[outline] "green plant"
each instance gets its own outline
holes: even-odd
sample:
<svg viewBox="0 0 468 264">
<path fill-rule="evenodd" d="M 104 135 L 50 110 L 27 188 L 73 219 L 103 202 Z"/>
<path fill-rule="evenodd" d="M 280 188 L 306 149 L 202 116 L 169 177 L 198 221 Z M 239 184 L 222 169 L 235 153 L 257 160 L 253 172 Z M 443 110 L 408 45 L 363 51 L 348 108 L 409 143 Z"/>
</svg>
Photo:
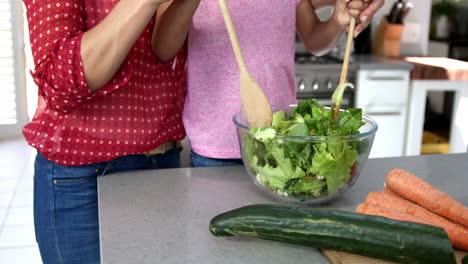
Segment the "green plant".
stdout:
<svg viewBox="0 0 468 264">
<path fill-rule="evenodd" d="M 457 11 L 457 4 L 452 0 L 441 0 L 433 4 L 432 9 L 432 17 L 434 18 L 445 15 L 449 17 L 449 18 L 453 18 L 456 15 Z"/>
</svg>

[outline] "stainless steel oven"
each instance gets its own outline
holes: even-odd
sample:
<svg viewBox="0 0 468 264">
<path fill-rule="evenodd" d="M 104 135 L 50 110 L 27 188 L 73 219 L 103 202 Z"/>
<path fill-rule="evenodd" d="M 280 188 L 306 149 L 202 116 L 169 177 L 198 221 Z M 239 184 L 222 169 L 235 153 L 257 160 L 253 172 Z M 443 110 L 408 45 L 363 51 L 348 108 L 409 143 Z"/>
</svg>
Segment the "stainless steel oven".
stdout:
<svg viewBox="0 0 468 264">
<path fill-rule="evenodd" d="M 339 82 L 341 72 L 342 62 L 339 60 L 329 56 L 318 57 L 314 56 L 309 53 L 296 53 L 295 60 L 296 83 L 297 99 L 301 100 L 309 98 L 316 98 L 322 105 L 331 106 L 331 97 Z M 342 107 L 344 109 L 355 106 L 355 89 L 348 89 L 344 92 Z M 356 84 L 357 67 L 351 63 L 348 70 L 347 81 Z"/>
</svg>

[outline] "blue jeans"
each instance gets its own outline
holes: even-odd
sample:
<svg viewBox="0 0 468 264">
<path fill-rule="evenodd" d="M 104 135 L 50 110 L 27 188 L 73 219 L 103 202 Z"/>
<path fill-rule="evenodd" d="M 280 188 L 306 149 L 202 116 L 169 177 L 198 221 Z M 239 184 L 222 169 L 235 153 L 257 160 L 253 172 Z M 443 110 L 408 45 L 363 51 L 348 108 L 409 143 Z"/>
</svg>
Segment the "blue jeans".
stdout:
<svg viewBox="0 0 468 264">
<path fill-rule="evenodd" d="M 191 151 L 190 155 L 191 161 L 190 160 L 191 167 L 203 167 L 222 166 L 226 166 L 243 165 L 243 163 L 242 159 L 222 159 L 210 158 L 196 153 L 192 151 Z"/>
<path fill-rule="evenodd" d="M 177 148 L 165 153 L 151 156 L 139 155 L 133 155 L 122 157 L 106 162 L 77 166 L 62 166 L 46 159 L 38 152 L 35 162 L 34 187 L 34 218 L 36 238 L 42 258 L 44 264 L 91 264 L 100 263 L 100 250 L 98 212 L 97 177 L 116 172 L 132 170 L 172 168 L 180 167 L 180 152 Z"/>
</svg>

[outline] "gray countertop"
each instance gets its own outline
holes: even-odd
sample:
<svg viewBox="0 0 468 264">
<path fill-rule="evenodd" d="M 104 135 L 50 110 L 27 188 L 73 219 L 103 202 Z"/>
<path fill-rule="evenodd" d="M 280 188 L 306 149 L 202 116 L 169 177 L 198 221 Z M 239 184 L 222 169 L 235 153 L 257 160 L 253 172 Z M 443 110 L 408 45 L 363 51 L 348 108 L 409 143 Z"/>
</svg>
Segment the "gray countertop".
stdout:
<svg viewBox="0 0 468 264">
<path fill-rule="evenodd" d="M 242 166 L 232 167 L 192 168 L 158 170 L 134 171 L 113 174 L 98 178 L 98 188 L 101 252 L 102 263 L 113 264 L 126 263 L 181 263 L 202 264 L 221 263 L 225 264 L 238 263 L 260 264 L 287 263 L 303 264 L 318 263 L 329 263 L 325 257 L 315 248 L 306 247 L 250 238 L 219 238 L 212 236 L 208 230 L 209 221 L 217 214 L 245 205 L 259 203 L 277 203 L 254 186 Z M 419 176 L 464 204 L 468 204 L 468 193 L 466 189 L 468 182 L 468 154 L 456 154 L 376 159 L 369 160 L 356 184 L 341 197 L 322 207 L 352 211 L 358 203 L 362 202 L 368 192 L 382 189 L 386 172 L 395 167 L 403 168 Z"/>
<path fill-rule="evenodd" d="M 358 69 L 367 70 L 412 70 L 414 67 L 414 65 L 410 63 L 400 59 L 389 58 L 381 56 L 367 55 L 353 55 L 350 60 L 350 63 L 358 65 Z"/>
</svg>

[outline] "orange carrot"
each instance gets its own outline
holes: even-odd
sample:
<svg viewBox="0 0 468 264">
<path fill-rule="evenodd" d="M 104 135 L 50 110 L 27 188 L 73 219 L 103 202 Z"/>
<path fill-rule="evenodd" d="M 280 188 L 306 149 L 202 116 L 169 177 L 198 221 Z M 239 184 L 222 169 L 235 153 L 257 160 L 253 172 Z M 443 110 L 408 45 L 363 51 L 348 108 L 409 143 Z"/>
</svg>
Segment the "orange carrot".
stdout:
<svg viewBox="0 0 468 264">
<path fill-rule="evenodd" d="M 386 186 L 406 199 L 418 204 L 433 212 L 451 220 L 468 228 L 468 208 L 462 204 L 423 180 L 413 174 L 401 169 L 392 169 L 387 175 L 386 182 Z"/>
<path fill-rule="evenodd" d="M 382 191 L 382 192 L 393 196 L 397 198 L 405 199 L 405 198 L 393 191 L 389 188 L 386 186 L 385 186 Z"/>
<path fill-rule="evenodd" d="M 436 214 L 416 204 L 404 199 L 395 197 L 381 192 L 372 192 L 367 195 L 365 202 L 382 206 L 426 220 L 433 225 L 444 228 L 449 235 L 453 245 L 458 248 L 465 250 L 468 250 L 468 229 Z"/>
<path fill-rule="evenodd" d="M 370 215 L 383 216 L 391 219 L 403 221 L 414 222 L 423 224 L 432 225 L 433 224 L 429 221 L 410 215 L 391 209 L 380 205 L 372 204 L 365 202 L 366 203 L 362 203 L 357 206 L 355 212 L 357 213 Z"/>
<path fill-rule="evenodd" d="M 356 213 L 381 216 L 396 220 L 404 221 L 413 222 L 430 225 L 434 225 L 429 221 L 425 219 L 421 218 L 408 214 L 389 208 L 379 205 L 365 202 L 358 205 L 356 209 Z M 468 234 L 459 231 L 451 228 L 444 228 L 453 246 L 460 249 L 468 250 Z"/>
<path fill-rule="evenodd" d="M 368 194 L 365 200 L 366 203 L 376 204 L 382 206 L 408 214 L 427 220 L 437 226 L 444 228 L 446 227 L 458 230 L 463 233 L 466 233 L 468 236 L 468 229 L 434 213 L 419 205 L 407 200 L 403 198 L 399 198 L 385 193 L 376 191 Z"/>
</svg>

